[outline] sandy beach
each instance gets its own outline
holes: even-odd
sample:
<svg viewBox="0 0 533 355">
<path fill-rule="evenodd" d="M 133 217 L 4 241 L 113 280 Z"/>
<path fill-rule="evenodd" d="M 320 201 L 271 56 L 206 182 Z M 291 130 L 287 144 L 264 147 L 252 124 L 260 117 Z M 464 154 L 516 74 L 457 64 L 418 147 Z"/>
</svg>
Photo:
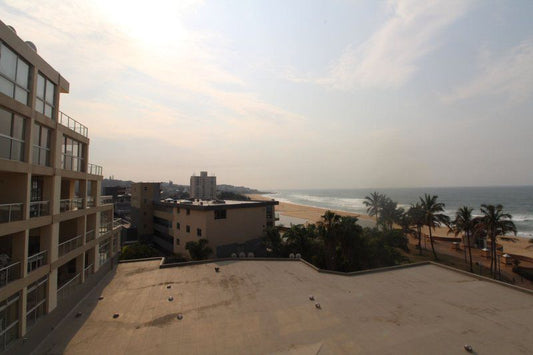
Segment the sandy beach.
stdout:
<svg viewBox="0 0 533 355">
<path fill-rule="evenodd" d="M 280 201 L 278 206 L 276 206 L 276 210 L 280 215 L 298 218 L 307 220 L 310 223 L 315 223 L 320 220 L 326 209 L 322 208 L 294 204 Z M 511 254 L 515 254 L 533 258 L 533 244 L 528 242 L 528 240 L 524 238 L 516 238 L 516 241 L 507 241 L 499 238 L 498 243 L 504 246 L 504 252 Z M 339 210 L 331 210 L 340 215 L 357 217 L 367 225 L 370 223 L 375 223 L 375 218 L 364 214 L 360 214 Z M 436 236 L 453 237 L 453 233 L 448 234 L 448 228 L 437 228 L 432 234 Z M 253 200 L 270 200 L 270 198 L 262 195 L 250 194 L 249 197 Z M 423 231 L 427 234 L 427 229 Z"/>
</svg>

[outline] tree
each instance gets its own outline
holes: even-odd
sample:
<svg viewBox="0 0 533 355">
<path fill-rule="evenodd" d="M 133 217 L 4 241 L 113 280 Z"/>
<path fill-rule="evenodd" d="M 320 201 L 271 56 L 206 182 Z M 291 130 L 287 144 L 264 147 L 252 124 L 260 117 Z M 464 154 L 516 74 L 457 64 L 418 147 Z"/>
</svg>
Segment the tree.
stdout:
<svg viewBox="0 0 533 355">
<path fill-rule="evenodd" d="M 267 255 L 275 257 L 280 257 L 282 248 L 282 240 L 278 228 L 274 227 L 267 227 L 264 231 L 262 239 L 262 242 L 267 251 Z"/>
<path fill-rule="evenodd" d="M 388 197 L 382 196 L 380 207 L 380 215 L 378 219 L 378 224 L 382 226 L 384 231 L 390 231 L 393 229 L 394 223 L 400 223 L 401 218 L 404 211 L 402 208 L 397 208 L 397 203 L 393 201 Z"/>
<path fill-rule="evenodd" d="M 379 219 L 383 200 L 385 197 L 384 195 L 377 192 L 373 192 L 368 196 L 366 196 L 364 202 L 363 200 L 363 204 L 367 207 L 367 212 L 369 216 L 375 216 L 377 224 L 378 222 L 379 224 Z"/>
<path fill-rule="evenodd" d="M 317 223 L 318 230 L 318 234 L 322 241 L 324 245 L 325 259 L 325 264 L 327 269 L 332 270 L 336 270 L 336 258 L 337 236 L 337 231 L 340 220 L 340 216 L 329 210 L 321 216 L 322 220 Z"/>
<path fill-rule="evenodd" d="M 469 260 L 470 272 L 473 272 L 473 266 L 471 248 L 471 237 L 473 236 L 474 228 L 476 222 L 473 217 L 472 214 L 473 209 L 467 206 L 463 206 L 458 209 L 456 213 L 454 221 L 452 223 L 452 229 L 455 233 L 456 236 L 462 233 L 465 247 L 465 263 L 466 261 L 466 248 L 468 248 L 469 256 Z"/>
<path fill-rule="evenodd" d="M 476 227 L 478 229 L 483 229 L 490 239 L 491 247 L 491 273 L 494 279 L 496 276 L 496 255 L 497 257 L 496 248 L 496 239 L 498 235 L 504 235 L 512 231 L 516 236 L 517 230 L 515 225 L 512 221 L 512 215 L 503 212 L 503 206 L 499 204 L 495 206 L 491 205 L 481 204 L 481 210 L 482 216 Z"/>
<path fill-rule="evenodd" d="M 284 234 L 284 238 L 286 241 L 286 247 L 288 251 L 296 254 L 299 253 L 308 260 L 311 258 L 315 244 L 316 238 L 316 227 L 313 223 L 306 226 L 302 225 L 294 225 L 288 230 Z"/>
<path fill-rule="evenodd" d="M 203 260 L 208 258 L 212 254 L 212 250 L 208 245 L 208 240 L 203 238 L 198 240 L 198 242 L 192 241 L 186 243 L 185 249 L 188 250 L 192 260 Z"/>
<path fill-rule="evenodd" d="M 418 243 L 418 247 L 420 255 L 422 255 L 422 247 L 421 243 L 422 235 L 422 228 L 425 223 L 424 216 L 424 212 L 419 202 L 415 204 L 412 204 L 407 212 L 409 219 L 411 224 L 415 226 Z"/>
<path fill-rule="evenodd" d="M 431 196 L 429 194 L 425 194 L 424 197 L 420 197 L 420 204 L 423 212 L 423 216 L 424 224 L 428 227 L 431 246 L 433 255 L 435 260 L 439 260 L 435 251 L 433 238 L 432 234 L 432 230 L 437 227 L 441 226 L 442 224 L 449 225 L 450 221 L 448 216 L 443 213 L 445 205 L 443 203 L 437 202 L 438 196 L 435 195 Z"/>
</svg>

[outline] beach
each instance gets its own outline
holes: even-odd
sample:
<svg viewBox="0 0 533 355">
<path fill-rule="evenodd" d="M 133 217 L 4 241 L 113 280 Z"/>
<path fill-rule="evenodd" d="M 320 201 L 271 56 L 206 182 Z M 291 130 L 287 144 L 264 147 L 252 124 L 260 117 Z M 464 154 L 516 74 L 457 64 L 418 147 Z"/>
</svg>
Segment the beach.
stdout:
<svg viewBox="0 0 533 355">
<path fill-rule="evenodd" d="M 276 211 L 280 216 L 284 216 L 307 220 L 310 223 L 315 223 L 321 220 L 321 217 L 328 209 L 316 207 L 301 205 L 280 201 L 278 206 L 276 206 Z M 509 241 L 498 238 L 498 243 L 502 245 L 505 253 L 520 255 L 526 257 L 533 258 L 533 244 L 529 242 L 527 238 L 515 238 L 515 241 Z M 358 218 L 363 226 L 368 226 L 375 225 L 375 218 L 367 215 L 339 210 L 331 209 L 334 212 L 343 216 L 353 216 Z M 454 237 L 453 233 L 448 234 L 448 228 L 441 227 L 432 232 L 433 236 L 446 237 Z M 269 197 L 257 194 L 250 194 L 249 197 L 253 200 L 272 200 Z M 427 234 L 427 227 L 423 232 Z"/>
</svg>

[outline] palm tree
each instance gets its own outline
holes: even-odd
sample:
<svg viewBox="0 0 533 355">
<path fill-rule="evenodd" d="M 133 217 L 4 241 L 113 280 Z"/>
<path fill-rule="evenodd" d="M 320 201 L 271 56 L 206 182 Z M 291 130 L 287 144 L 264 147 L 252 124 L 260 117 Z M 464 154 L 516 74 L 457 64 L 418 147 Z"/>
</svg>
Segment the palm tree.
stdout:
<svg viewBox="0 0 533 355">
<path fill-rule="evenodd" d="M 491 242 L 491 272 L 494 278 L 496 278 L 496 239 L 498 235 L 504 235 L 509 232 L 513 232 L 516 236 L 517 230 L 515 225 L 512 221 L 512 215 L 503 212 L 503 206 L 499 204 L 495 206 L 491 205 L 481 204 L 481 210 L 482 216 L 478 224 L 477 228 L 481 228 L 485 231 Z"/>
<path fill-rule="evenodd" d="M 337 236 L 337 232 L 340 221 L 340 216 L 329 210 L 321 216 L 322 220 L 317 223 L 319 235 L 323 242 L 324 243 L 325 259 L 326 268 L 330 270 L 335 270 L 336 266 L 336 256 Z"/>
<path fill-rule="evenodd" d="M 274 227 L 267 227 L 264 231 L 262 239 L 262 243 L 266 249 L 269 256 L 278 257 L 280 256 L 282 247 L 282 240 L 278 228 Z"/>
<path fill-rule="evenodd" d="M 389 198 L 383 196 L 381 203 L 381 210 L 378 222 L 382 226 L 384 231 L 389 231 L 393 229 L 394 223 L 399 223 L 402 215 L 404 211 L 402 208 L 397 208 L 397 203 L 393 201 Z"/>
<path fill-rule="evenodd" d="M 382 203 L 385 197 L 384 195 L 377 192 L 373 192 L 368 196 L 365 197 L 365 201 L 363 201 L 363 203 L 367 208 L 367 212 L 369 216 L 375 216 L 376 220 L 376 223 L 379 223 L 379 218 L 382 206 Z"/>
<path fill-rule="evenodd" d="M 196 260 L 201 260 L 206 259 L 212 254 L 212 250 L 208 245 L 207 247 L 208 241 L 208 240 L 203 238 L 198 240 L 198 242 L 193 241 L 187 242 L 185 248 L 189 253 L 191 257 L 191 259 Z"/>
<path fill-rule="evenodd" d="M 316 231 L 314 223 L 306 226 L 302 225 L 293 225 L 290 229 L 285 232 L 283 236 L 286 241 L 286 244 L 289 251 L 295 253 L 299 253 L 305 258 L 310 258 L 314 242 L 316 238 Z"/>
<path fill-rule="evenodd" d="M 425 194 L 423 198 L 420 196 L 421 207 L 423 211 L 424 218 L 424 225 L 428 226 L 430 241 L 431 245 L 433 254 L 435 260 L 439 260 L 435 251 L 432 233 L 433 229 L 443 224 L 449 225 L 450 221 L 449 217 L 443 213 L 445 205 L 441 202 L 437 202 L 438 196 L 435 195 L 431 196 L 429 194 Z"/>
<path fill-rule="evenodd" d="M 474 230 L 474 226 L 476 222 L 473 217 L 472 214 L 473 209 L 464 205 L 457 210 L 455 218 L 453 222 L 453 230 L 456 236 L 462 233 L 464 237 L 463 241 L 467 241 L 464 243 L 465 247 L 465 263 L 466 261 L 466 249 L 467 247 L 469 252 L 470 268 L 470 272 L 473 272 L 473 268 L 471 248 L 471 238 L 473 234 Z"/>
<path fill-rule="evenodd" d="M 420 255 L 422 255 L 422 247 L 421 243 L 422 235 L 422 228 L 424 225 L 424 212 L 419 202 L 415 203 L 417 204 L 412 204 L 407 212 L 409 218 L 412 225 L 416 226 L 416 232 L 418 243 L 418 247 Z"/>
</svg>

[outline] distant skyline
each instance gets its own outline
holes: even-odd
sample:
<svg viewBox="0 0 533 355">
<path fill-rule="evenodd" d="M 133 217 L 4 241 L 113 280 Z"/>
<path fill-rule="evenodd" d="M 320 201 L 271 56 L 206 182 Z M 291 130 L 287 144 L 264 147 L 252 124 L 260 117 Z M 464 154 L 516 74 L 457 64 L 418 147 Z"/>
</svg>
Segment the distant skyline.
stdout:
<svg viewBox="0 0 533 355">
<path fill-rule="evenodd" d="M 265 190 L 300 188 L 356 188 L 533 185 L 533 1 L 401 1 L 208 1 L 42 0 L 0 0 L 1 21 L 14 27 L 21 38 L 35 43 L 39 54 L 70 82 L 70 94 L 61 94 L 60 109 L 88 127 L 91 146 L 89 161 L 103 166 L 105 177 L 136 181 L 170 181 L 187 185 L 190 176 L 203 170 L 216 174 L 218 183 L 248 186 Z"/>
</svg>

